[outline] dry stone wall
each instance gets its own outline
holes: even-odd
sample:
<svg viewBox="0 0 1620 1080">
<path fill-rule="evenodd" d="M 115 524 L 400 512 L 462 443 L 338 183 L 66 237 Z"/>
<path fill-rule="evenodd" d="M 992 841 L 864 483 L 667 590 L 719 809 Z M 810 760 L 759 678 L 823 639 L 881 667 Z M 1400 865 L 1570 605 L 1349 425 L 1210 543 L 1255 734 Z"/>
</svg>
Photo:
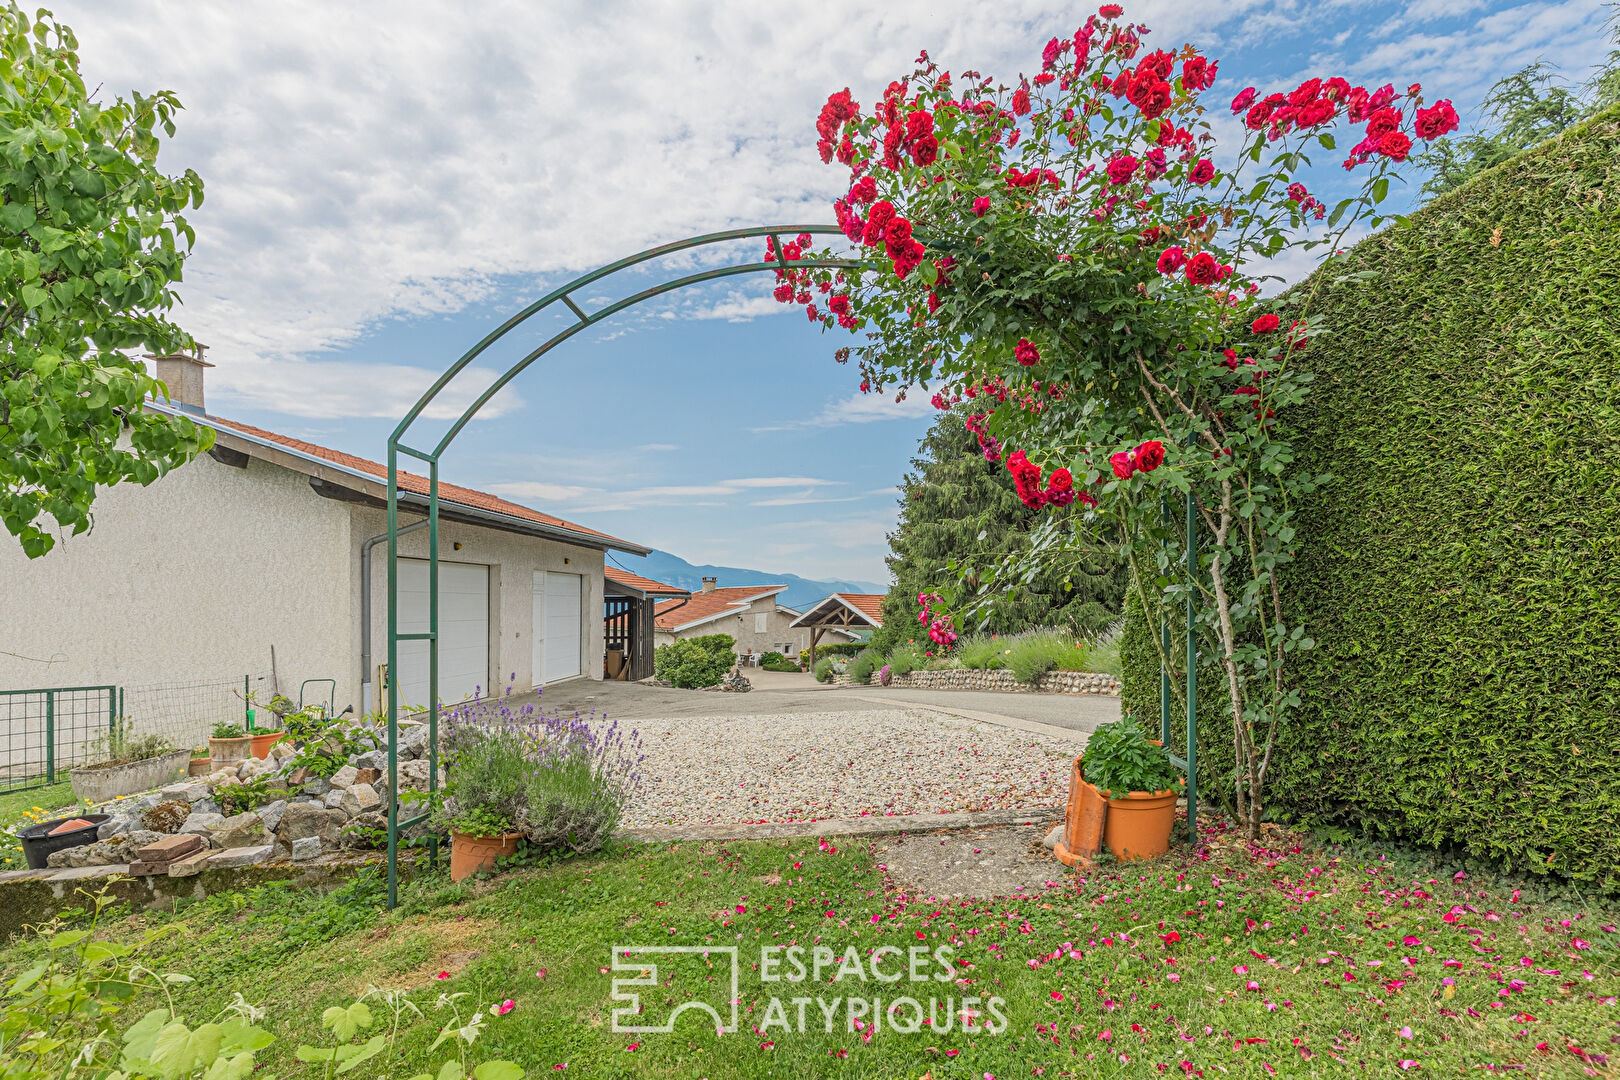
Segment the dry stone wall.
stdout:
<svg viewBox="0 0 1620 1080">
<path fill-rule="evenodd" d="M 916 689 L 992 691 L 996 692 L 1119 695 L 1121 687 L 1120 681 L 1107 674 L 1075 671 L 1049 671 L 1039 676 L 1034 684 L 1021 683 L 1011 672 L 1003 670 L 942 669 L 916 671 L 893 679 L 891 686 Z M 834 680 L 834 685 L 850 685 L 848 675 L 837 675 Z M 875 674 L 870 685 L 878 687 Z"/>
</svg>

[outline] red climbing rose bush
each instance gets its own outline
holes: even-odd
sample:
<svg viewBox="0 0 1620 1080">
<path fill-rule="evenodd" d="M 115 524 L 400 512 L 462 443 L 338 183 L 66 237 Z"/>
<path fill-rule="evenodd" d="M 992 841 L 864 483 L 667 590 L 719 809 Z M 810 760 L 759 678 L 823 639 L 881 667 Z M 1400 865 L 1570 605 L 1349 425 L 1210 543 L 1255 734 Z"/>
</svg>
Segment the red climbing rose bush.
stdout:
<svg viewBox="0 0 1620 1080">
<path fill-rule="evenodd" d="M 1368 89 L 1338 77 L 1313 78 L 1286 92 L 1215 95 L 1220 66 L 1193 48 L 1150 48 L 1147 27 L 1125 21 L 1118 5 L 1106 5 L 1068 37 L 1048 41 L 1036 72 L 1007 83 L 971 70 L 950 74 L 926 56 L 866 109 L 846 89 L 830 95 L 816 122 L 822 160 L 848 170 L 849 187 L 832 209 L 860 269 L 807 268 L 795 263 L 839 258 L 843 249 L 815 250 L 808 234 L 769 247 L 780 301 L 804 305 L 810 319 L 859 335 L 837 358 L 855 362 L 867 393 L 931 392 L 937 408 L 961 407 L 987 458 L 1005 464 L 1026 507 L 1043 516 L 1030 550 L 996 564 L 956 567 L 958 582 L 927 603 L 927 619 L 969 619 L 1036 566 L 1106 542 L 1130 565 L 1133 591 L 1153 620 L 1195 591 L 1205 655 L 1217 657 L 1237 762 L 1232 794 L 1251 831 L 1257 831 L 1275 734 L 1299 699 L 1288 679 L 1289 655 L 1313 643 L 1288 617 L 1287 570 L 1298 548 L 1291 504 L 1327 479 L 1296 466 L 1289 420 L 1310 389 L 1298 357 L 1332 328 L 1310 320 L 1311 295 L 1295 289 L 1282 307 L 1260 295 L 1278 257 L 1304 250 L 1329 261 L 1351 229 L 1383 222 L 1379 206 L 1416 139 L 1437 139 L 1458 123 L 1449 101 L 1425 106 L 1420 87 Z M 1356 192 L 1330 206 L 1304 183 L 1316 158 L 1342 153 Z M 1173 522 L 1187 493 L 1196 505 L 1199 573 L 1184 575 L 1186 535 Z M 1244 135 L 1239 146 L 1217 145 L 1213 115 Z"/>
</svg>

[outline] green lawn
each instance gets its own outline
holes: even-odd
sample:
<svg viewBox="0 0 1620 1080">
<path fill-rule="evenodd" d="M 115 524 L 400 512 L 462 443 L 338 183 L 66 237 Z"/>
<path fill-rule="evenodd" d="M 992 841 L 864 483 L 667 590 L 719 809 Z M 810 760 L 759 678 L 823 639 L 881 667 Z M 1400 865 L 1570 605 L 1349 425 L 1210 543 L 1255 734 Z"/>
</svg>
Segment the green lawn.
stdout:
<svg viewBox="0 0 1620 1080">
<path fill-rule="evenodd" d="M 476 1058 L 510 1057 L 536 1075 L 560 1070 L 593 1077 L 960 1077 L 1208 1075 L 1249 1076 L 1462 1071 L 1522 1064 L 1534 1075 L 1609 1075 L 1620 990 L 1613 908 L 1568 903 L 1501 879 L 1451 876 L 1411 859 L 1315 851 L 1279 834 L 1280 850 L 1254 851 L 1223 833 L 1201 857 L 1184 848 L 1145 868 L 1107 867 L 1064 883 L 1033 899 L 972 903 L 903 896 L 881 869 L 871 841 L 653 845 L 516 872 L 463 889 L 429 873 L 406 886 L 407 905 L 391 916 L 378 911 L 379 883 L 366 879 L 322 899 L 277 886 L 214 898 L 170 915 L 128 916 L 109 929 L 121 938 L 172 920 L 186 932 L 161 944 L 153 966 L 197 979 L 176 989 L 177 1006 L 196 1023 L 240 992 L 267 1010 L 277 1041 L 260 1059 L 274 1075 L 315 1075 L 289 1058 L 298 1040 L 316 1041 L 319 1013 L 375 986 L 413 988 L 426 1017 L 401 1035 L 377 1075 L 406 1075 L 443 1059 L 425 1050 L 443 1016 L 431 1005 L 442 991 L 466 991 L 471 1008 L 512 999 L 511 1013 L 488 1021 Z M 700 1015 L 684 1014 L 674 1035 L 612 1032 L 612 945 L 737 946 L 740 952 L 740 1030 L 719 1037 Z M 940 1000 L 979 997 L 980 1023 L 1005 1017 L 1005 1029 L 895 1031 L 849 1028 L 848 998 Z M 658 958 L 660 984 L 642 999 L 650 1023 L 693 996 L 725 1007 L 730 996 L 727 954 Z M 767 945 L 854 949 L 868 980 L 826 967 L 820 984 L 762 981 L 760 948 Z M 953 948 L 958 983 L 873 981 L 872 949 Z M 831 1034 L 816 1003 L 807 1005 L 806 1032 L 764 1026 L 774 996 L 796 1030 L 796 997 L 818 997 L 837 1013 Z M 877 960 L 884 975 L 905 969 L 888 949 Z M 31 950 L 24 947 L 0 962 L 13 970 Z M 924 980 L 938 970 L 931 956 L 923 961 Z"/>
<path fill-rule="evenodd" d="M 52 812 L 71 808 L 76 804 L 71 786 L 67 781 L 58 784 L 17 792 L 0 793 L 0 872 L 25 868 L 20 846 L 12 835 L 3 831 L 14 827 L 19 827 L 60 815 Z"/>
</svg>

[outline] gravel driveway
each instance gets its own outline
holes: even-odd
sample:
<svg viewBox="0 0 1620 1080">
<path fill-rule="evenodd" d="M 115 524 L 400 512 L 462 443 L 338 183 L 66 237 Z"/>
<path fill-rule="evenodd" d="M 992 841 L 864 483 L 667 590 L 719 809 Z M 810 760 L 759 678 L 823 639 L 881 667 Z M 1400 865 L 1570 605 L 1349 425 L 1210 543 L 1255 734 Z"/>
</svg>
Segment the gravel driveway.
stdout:
<svg viewBox="0 0 1620 1080">
<path fill-rule="evenodd" d="M 627 809 L 622 824 L 627 827 L 783 822 L 869 816 L 1051 808 L 1062 805 L 1067 793 L 1067 770 L 1076 750 L 1073 742 L 921 709 L 875 708 L 854 711 L 634 719 L 647 755 L 642 771 L 647 783 Z M 770 695 L 748 694 L 760 708 L 769 708 Z"/>
</svg>

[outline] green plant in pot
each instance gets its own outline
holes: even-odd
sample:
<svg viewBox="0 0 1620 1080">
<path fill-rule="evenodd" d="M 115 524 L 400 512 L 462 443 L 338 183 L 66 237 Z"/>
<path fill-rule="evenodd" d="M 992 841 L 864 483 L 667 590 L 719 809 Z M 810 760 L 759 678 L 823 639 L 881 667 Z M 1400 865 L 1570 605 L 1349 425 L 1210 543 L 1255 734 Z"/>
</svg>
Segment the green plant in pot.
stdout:
<svg viewBox="0 0 1620 1080">
<path fill-rule="evenodd" d="M 1129 717 L 1097 728 L 1087 740 L 1082 767 L 1084 779 L 1109 799 L 1103 831 L 1103 844 L 1121 860 L 1152 858 L 1167 852 L 1175 818 L 1175 803 L 1183 780 L 1167 749 L 1152 739 L 1141 725 Z"/>
<path fill-rule="evenodd" d="M 208 742 L 210 759 L 214 768 L 238 764 L 248 759 L 252 752 L 252 738 L 242 726 L 236 723 L 220 722 L 213 726 Z"/>
</svg>

